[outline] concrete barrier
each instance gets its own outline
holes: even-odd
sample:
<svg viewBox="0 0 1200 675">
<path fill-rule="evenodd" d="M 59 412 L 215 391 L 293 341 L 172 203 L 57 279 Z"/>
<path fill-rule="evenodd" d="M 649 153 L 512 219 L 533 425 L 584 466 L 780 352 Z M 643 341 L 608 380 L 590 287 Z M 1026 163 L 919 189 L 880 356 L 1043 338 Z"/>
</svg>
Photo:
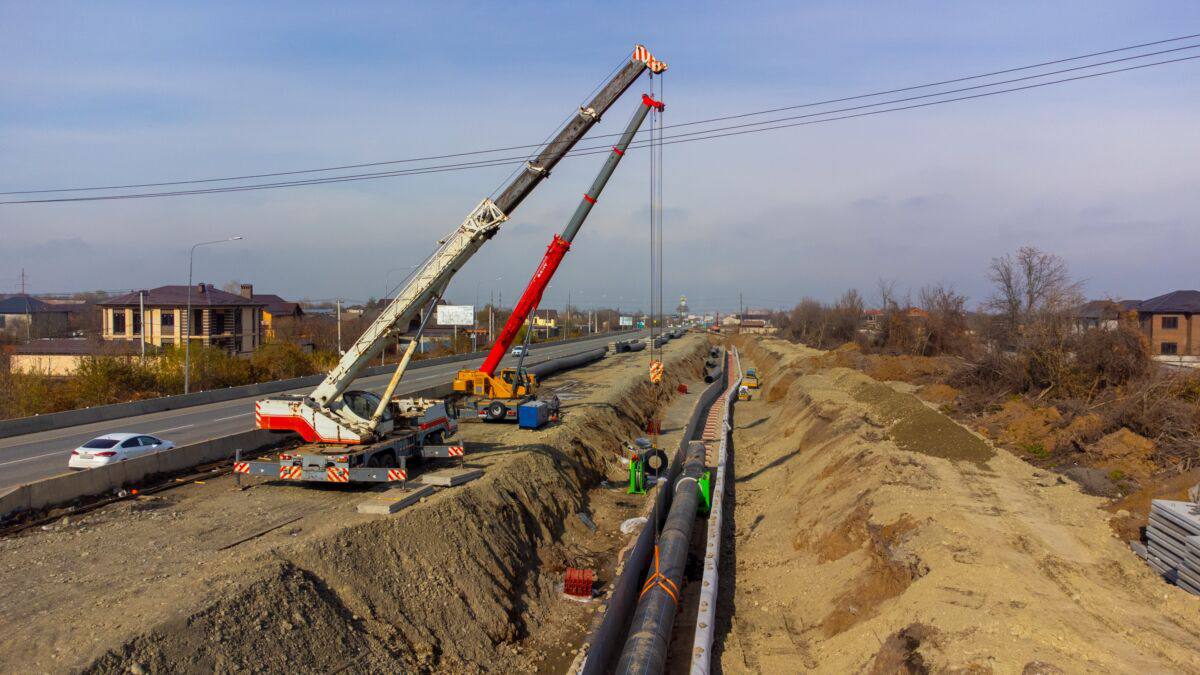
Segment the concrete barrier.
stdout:
<svg viewBox="0 0 1200 675">
<path fill-rule="evenodd" d="M 296 378 L 148 399 L 125 403 L 112 404 L 35 416 L 0 421 L 0 439 L 9 437 L 177 409 L 316 386 L 324 379 L 324 374 Z M 487 352 L 481 351 L 416 361 L 410 366 L 411 370 L 483 358 Z M 365 368 L 360 378 L 394 372 L 395 364 Z M 592 339 L 599 336 L 586 336 L 572 339 L 538 344 L 534 348 L 572 343 Z"/>
<path fill-rule="evenodd" d="M 180 472 L 204 463 L 232 458 L 236 450 L 251 452 L 264 449 L 281 441 L 281 435 L 266 431 L 253 430 L 137 457 L 112 465 L 64 474 L 22 485 L 0 497 L 0 518 L 16 512 L 38 510 L 69 504 L 79 499 L 104 495 L 124 487 L 136 486 L 154 477 Z"/>
</svg>

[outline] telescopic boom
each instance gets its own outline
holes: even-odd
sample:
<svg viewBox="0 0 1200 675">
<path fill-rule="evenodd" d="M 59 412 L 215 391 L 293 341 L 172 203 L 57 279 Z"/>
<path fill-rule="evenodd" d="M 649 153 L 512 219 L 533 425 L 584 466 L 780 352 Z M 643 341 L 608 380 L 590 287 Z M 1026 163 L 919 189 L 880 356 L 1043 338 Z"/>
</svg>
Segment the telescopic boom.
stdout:
<svg viewBox="0 0 1200 675">
<path fill-rule="evenodd" d="M 496 368 L 511 346 L 524 321 L 539 305 L 544 292 L 568 250 L 573 240 L 622 158 L 636 133 L 652 108 L 663 110 L 664 104 L 653 99 L 648 95 L 643 95 L 642 102 L 589 189 L 583 196 L 580 203 L 561 234 L 554 237 L 522 296 L 514 308 L 479 370 L 488 376 L 494 376 Z"/>
<path fill-rule="evenodd" d="M 385 309 L 345 353 L 337 365 L 300 406 L 288 399 L 266 399 L 258 403 L 257 423 L 260 429 L 295 429 L 308 440 L 330 443 L 360 443 L 380 433 L 387 433 L 369 411 L 363 416 L 346 405 L 342 396 L 366 365 L 381 352 L 390 337 L 404 331 L 418 311 L 443 293 L 453 277 L 481 246 L 498 232 L 500 226 L 612 105 L 646 69 L 661 73 L 667 66 L 655 59 L 645 47 L 637 44 L 630 59 L 562 129 L 501 193 L 495 201 L 487 197 L 469 214 L 462 224 L 441 241 L 438 249 L 412 277 Z"/>
</svg>

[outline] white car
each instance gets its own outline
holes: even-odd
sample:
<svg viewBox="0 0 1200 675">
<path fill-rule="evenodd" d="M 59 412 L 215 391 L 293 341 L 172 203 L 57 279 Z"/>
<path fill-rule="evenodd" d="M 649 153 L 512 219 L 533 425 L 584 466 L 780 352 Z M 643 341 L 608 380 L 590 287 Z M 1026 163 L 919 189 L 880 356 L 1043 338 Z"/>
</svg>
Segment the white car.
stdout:
<svg viewBox="0 0 1200 675">
<path fill-rule="evenodd" d="M 175 448 L 174 442 L 143 434 L 129 433 L 112 433 L 90 440 L 72 451 L 68 465 L 69 469 L 84 469 L 100 467 L 150 453 Z"/>
<path fill-rule="evenodd" d="M 511 355 L 514 356 L 519 357 L 527 354 L 528 351 L 526 347 L 522 345 L 518 345 L 513 347 L 511 351 Z"/>
</svg>

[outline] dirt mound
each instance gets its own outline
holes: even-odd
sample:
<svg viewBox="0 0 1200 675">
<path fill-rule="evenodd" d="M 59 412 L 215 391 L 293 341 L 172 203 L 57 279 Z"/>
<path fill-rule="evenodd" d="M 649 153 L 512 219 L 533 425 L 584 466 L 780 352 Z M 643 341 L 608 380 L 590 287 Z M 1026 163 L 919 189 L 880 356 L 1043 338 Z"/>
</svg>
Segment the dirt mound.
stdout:
<svg viewBox="0 0 1200 675">
<path fill-rule="evenodd" d="M 873 378 L 883 381 L 898 381 L 919 384 L 933 383 L 944 379 L 957 368 L 958 361 L 949 357 L 931 357 L 904 355 L 869 355 L 865 372 Z"/>
<path fill-rule="evenodd" d="M 1028 672 L 1200 672 L 1200 626 L 1195 625 L 1196 599 L 1163 582 L 1110 532 L 1102 500 L 1081 494 L 1076 486 L 997 449 L 914 397 L 851 370 L 810 368 L 774 403 L 767 397 L 737 404 L 732 525 L 736 543 L 722 573 L 737 580 L 723 607 L 733 616 L 717 647 L 725 672 Z M 773 350 L 780 365 L 809 352 L 766 339 L 745 351 Z"/>
<path fill-rule="evenodd" d="M 361 517 L 352 509 L 364 496 L 340 490 L 265 484 L 231 498 L 230 484 L 202 486 L 207 498 L 152 510 L 135 522 L 140 536 L 130 530 L 129 514 L 102 510 L 88 516 L 72 531 L 2 542 L 9 566 L 39 560 L 56 547 L 81 548 L 111 557 L 119 565 L 124 556 L 169 557 L 159 546 L 195 547 L 195 554 L 148 571 L 146 578 L 121 581 L 91 599 L 79 589 L 58 588 L 30 614 L 41 623 L 8 624 L 0 645 L 0 664 L 34 663 L 52 646 L 54 660 L 31 669 L 41 671 L 72 670 L 96 673 L 158 672 L 531 672 L 540 659 L 516 645 L 544 627 L 561 575 L 577 554 L 562 547 L 563 534 L 587 507 L 587 488 L 602 479 L 622 440 L 637 435 L 668 399 L 679 381 L 698 379 L 707 342 L 697 335 L 671 345 L 662 387 L 648 385 L 644 359 L 613 357 L 580 372 L 578 386 L 565 394 L 563 422 L 538 434 L 490 425 L 472 425 L 463 432 L 528 441 L 487 443 L 474 448 L 470 461 L 488 466 L 483 479 L 438 493 L 390 518 Z M 284 528 L 223 553 L 222 543 L 248 521 L 251 528 L 298 513 L 307 514 L 292 530 Z M 69 615 L 106 611 L 120 623 L 89 641 L 73 641 L 82 629 L 62 630 L 76 619 Z M 230 504 L 269 505 L 264 514 L 230 512 Z M 25 580 L 33 584 L 47 565 L 38 561 Z M 117 532 L 129 537 L 130 549 L 121 553 Z"/>
<path fill-rule="evenodd" d="M 1127 428 L 1122 428 L 1105 436 L 1086 449 L 1100 456 L 1095 465 L 1110 472 L 1110 479 L 1117 481 L 1125 477 L 1131 477 L 1142 482 L 1147 479 L 1157 470 L 1153 460 L 1157 447 L 1153 441 L 1137 434 Z"/>
<path fill-rule="evenodd" d="M 958 389 L 942 383 L 934 383 L 923 386 L 919 389 L 917 393 L 919 397 L 932 403 L 941 404 L 949 404 L 954 402 L 961 393 Z"/>
</svg>

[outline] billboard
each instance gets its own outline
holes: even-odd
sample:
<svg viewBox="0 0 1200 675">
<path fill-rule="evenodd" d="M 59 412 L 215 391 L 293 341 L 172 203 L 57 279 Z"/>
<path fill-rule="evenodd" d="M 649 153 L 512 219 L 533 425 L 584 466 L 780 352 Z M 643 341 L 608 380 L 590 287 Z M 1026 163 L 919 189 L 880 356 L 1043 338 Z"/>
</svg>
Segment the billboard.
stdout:
<svg viewBox="0 0 1200 675">
<path fill-rule="evenodd" d="M 619 325 L 623 327 L 629 327 L 633 325 L 633 318 L 630 316 L 621 316 L 619 319 Z"/>
<path fill-rule="evenodd" d="M 436 321 L 439 325 L 448 326 L 470 326 L 474 324 L 474 306 L 468 305 L 437 305 Z"/>
</svg>

